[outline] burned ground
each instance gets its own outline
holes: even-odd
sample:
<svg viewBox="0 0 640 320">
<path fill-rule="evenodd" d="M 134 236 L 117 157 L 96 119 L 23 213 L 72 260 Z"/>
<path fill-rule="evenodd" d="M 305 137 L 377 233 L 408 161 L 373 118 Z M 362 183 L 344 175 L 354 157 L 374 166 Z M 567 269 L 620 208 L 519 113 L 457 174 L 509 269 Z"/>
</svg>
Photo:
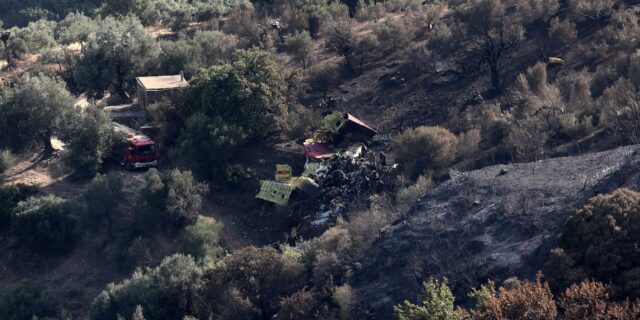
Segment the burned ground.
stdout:
<svg viewBox="0 0 640 320">
<path fill-rule="evenodd" d="M 425 196 L 410 213 L 382 232 L 381 237 L 365 255 L 362 269 L 355 274 L 353 285 L 362 300 L 367 306 L 370 317 L 376 319 L 390 319 L 393 305 L 407 299 L 414 300 L 419 294 L 422 282 L 431 277 L 447 277 L 459 300 L 464 303 L 469 290 L 492 279 L 499 283 L 510 277 L 532 278 L 545 261 L 549 252 L 555 245 L 555 240 L 568 218 L 592 196 L 625 187 L 637 190 L 640 186 L 640 148 L 636 146 L 576 157 L 565 157 L 525 164 L 501 165 L 470 172 L 451 172 L 452 178 Z"/>
</svg>

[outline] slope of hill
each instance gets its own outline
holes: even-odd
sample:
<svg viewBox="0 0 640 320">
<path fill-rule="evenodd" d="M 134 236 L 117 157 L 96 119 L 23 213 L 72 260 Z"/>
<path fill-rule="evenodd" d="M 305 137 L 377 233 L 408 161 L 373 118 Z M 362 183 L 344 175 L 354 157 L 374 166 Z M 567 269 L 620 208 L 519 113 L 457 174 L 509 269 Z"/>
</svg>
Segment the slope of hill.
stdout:
<svg viewBox="0 0 640 320">
<path fill-rule="evenodd" d="M 459 299 L 464 299 L 470 288 L 476 287 L 490 279 L 500 282 L 510 277 L 532 278 L 542 265 L 567 219 L 593 195 L 625 187 L 637 190 L 640 183 L 640 147 L 632 146 L 583 156 L 559 158 L 524 164 L 501 165 L 464 173 L 452 172 L 452 179 L 438 187 L 422 199 L 412 212 L 389 227 L 365 255 L 363 268 L 355 276 L 354 287 L 368 306 L 373 319 L 390 319 L 393 304 L 418 296 L 424 281 L 431 277 L 447 277 Z"/>
</svg>

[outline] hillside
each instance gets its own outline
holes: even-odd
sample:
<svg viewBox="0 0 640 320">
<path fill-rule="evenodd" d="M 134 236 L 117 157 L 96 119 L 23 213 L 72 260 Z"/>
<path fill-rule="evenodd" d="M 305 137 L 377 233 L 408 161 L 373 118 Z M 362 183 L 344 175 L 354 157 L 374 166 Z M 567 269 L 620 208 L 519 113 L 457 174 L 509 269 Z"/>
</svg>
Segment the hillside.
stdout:
<svg viewBox="0 0 640 320">
<path fill-rule="evenodd" d="M 609 192 L 622 187 L 638 190 L 640 180 L 640 149 L 634 146 L 581 156 L 558 158 L 530 163 L 494 166 L 467 172 L 451 172 L 452 178 L 427 194 L 412 211 L 385 229 L 369 251 L 364 253 L 362 270 L 357 271 L 352 284 L 374 319 L 388 319 L 391 315 L 391 306 L 419 295 L 423 282 L 430 277 L 446 277 L 460 301 L 465 301 L 467 292 L 489 279 L 501 282 L 511 277 L 532 278 L 545 262 L 567 220 L 594 195 Z"/>
</svg>

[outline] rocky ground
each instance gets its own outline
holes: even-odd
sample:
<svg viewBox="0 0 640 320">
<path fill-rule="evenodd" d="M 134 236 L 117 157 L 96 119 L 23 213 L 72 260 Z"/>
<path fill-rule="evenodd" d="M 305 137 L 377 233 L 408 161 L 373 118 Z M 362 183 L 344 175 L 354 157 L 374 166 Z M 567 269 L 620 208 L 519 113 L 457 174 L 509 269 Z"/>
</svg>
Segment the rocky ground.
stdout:
<svg viewBox="0 0 640 320">
<path fill-rule="evenodd" d="M 509 277 L 532 278 L 545 261 L 550 250 L 555 247 L 555 240 L 568 218 L 592 196 L 622 187 L 638 190 L 640 186 L 640 147 L 634 146 L 576 157 L 565 157 L 525 164 L 501 165 L 470 172 L 451 172 L 452 178 L 424 197 L 414 210 L 384 231 L 379 239 L 365 255 L 362 269 L 356 273 L 352 284 L 373 319 L 390 319 L 393 305 L 407 299 L 415 300 L 419 296 L 422 282 L 430 276 L 446 277 L 460 301 L 465 302 L 469 290 L 491 279 L 499 283 Z"/>
</svg>

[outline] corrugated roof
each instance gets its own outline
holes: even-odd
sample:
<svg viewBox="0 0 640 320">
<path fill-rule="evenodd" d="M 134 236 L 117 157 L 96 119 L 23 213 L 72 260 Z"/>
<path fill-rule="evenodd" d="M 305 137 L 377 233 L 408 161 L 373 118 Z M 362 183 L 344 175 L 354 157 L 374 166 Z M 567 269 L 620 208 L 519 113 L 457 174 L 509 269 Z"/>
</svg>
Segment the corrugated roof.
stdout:
<svg viewBox="0 0 640 320">
<path fill-rule="evenodd" d="M 180 76 L 182 75 L 171 75 L 169 76 L 158 76 L 138 77 L 137 79 L 140 84 L 147 90 L 161 90 L 176 89 L 185 88 L 189 87 L 189 83 Z"/>
</svg>

